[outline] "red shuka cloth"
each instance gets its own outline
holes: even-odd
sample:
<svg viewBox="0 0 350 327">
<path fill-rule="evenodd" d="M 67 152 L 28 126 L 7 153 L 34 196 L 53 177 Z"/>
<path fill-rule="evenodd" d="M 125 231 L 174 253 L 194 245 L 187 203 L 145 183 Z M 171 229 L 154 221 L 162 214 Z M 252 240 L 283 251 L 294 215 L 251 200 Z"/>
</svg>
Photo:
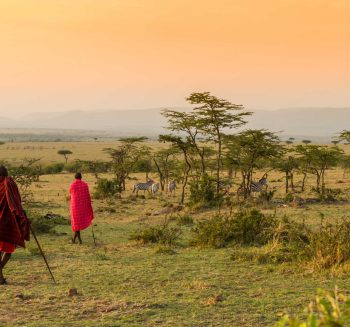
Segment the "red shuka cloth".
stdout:
<svg viewBox="0 0 350 327">
<path fill-rule="evenodd" d="M 78 179 L 76 179 L 70 186 L 70 200 L 71 222 L 73 231 L 79 231 L 85 229 L 90 226 L 92 221 L 94 217 L 88 185 L 84 182 Z"/>
<path fill-rule="evenodd" d="M 30 236 L 29 227 L 30 223 L 21 205 L 21 198 L 16 184 L 11 177 L 5 177 L 1 183 L 0 181 L 0 241 L 13 244 L 16 246 L 25 247 L 25 241 L 29 241 Z"/>
</svg>

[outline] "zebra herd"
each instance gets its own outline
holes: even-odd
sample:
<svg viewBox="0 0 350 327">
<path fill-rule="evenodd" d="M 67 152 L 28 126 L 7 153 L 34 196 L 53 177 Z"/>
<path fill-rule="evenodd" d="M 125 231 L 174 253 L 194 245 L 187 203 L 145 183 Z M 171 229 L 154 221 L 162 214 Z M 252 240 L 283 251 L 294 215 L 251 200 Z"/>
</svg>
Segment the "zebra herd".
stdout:
<svg viewBox="0 0 350 327">
<path fill-rule="evenodd" d="M 160 185 L 159 183 L 155 183 L 152 179 L 150 179 L 145 183 L 137 183 L 133 185 L 133 193 L 136 193 L 136 196 L 140 190 L 145 192 L 147 191 L 153 195 L 157 195 L 156 194 L 160 189 Z M 174 179 L 173 181 L 169 182 L 167 186 L 167 190 L 170 195 L 175 195 L 175 191 L 177 187 L 176 181 Z"/>
<path fill-rule="evenodd" d="M 143 183 L 137 183 L 133 185 L 133 192 L 137 195 L 140 190 L 145 192 L 147 191 L 153 195 L 154 197 L 160 189 L 160 184 L 155 182 L 150 178 L 147 182 Z M 267 177 L 265 174 L 260 180 L 256 182 L 252 181 L 250 187 L 251 192 L 262 192 L 264 186 L 267 186 Z M 175 191 L 177 187 L 177 184 L 175 180 L 172 181 L 167 184 L 167 191 L 169 195 L 175 195 Z M 224 192 L 224 195 L 229 194 L 230 186 L 232 186 L 220 180 L 219 185 L 219 189 Z M 241 186 L 237 191 L 237 195 L 241 194 L 243 190 Z"/>
</svg>

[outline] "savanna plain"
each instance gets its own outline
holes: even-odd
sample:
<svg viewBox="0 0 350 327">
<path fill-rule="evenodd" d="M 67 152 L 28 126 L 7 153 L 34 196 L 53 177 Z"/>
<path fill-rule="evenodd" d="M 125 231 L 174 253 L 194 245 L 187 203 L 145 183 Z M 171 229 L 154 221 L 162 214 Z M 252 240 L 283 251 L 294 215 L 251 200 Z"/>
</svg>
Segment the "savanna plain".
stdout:
<svg viewBox="0 0 350 327">
<path fill-rule="evenodd" d="M 0 289 L 0 326 L 273 326 L 286 314 L 306 317 L 305 309 L 314 298 L 318 288 L 332 292 L 336 285 L 340 292 L 346 295 L 350 289 L 350 267 L 346 261 L 318 269 L 316 258 L 299 259 L 278 252 L 280 246 L 275 238 L 262 246 L 230 244 L 220 247 L 204 246 L 192 241 L 197 224 L 219 214 L 224 215 L 239 211 L 243 205 L 246 211 L 254 207 L 267 217 L 281 221 L 287 218 L 291 224 L 318 230 L 320 225 L 339 224 L 350 214 L 350 176 L 339 166 L 326 171 L 327 188 L 340 190 L 341 201 L 319 201 L 312 190 L 315 185 L 314 176 L 308 176 L 305 192 L 285 201 L 284 173 L 272 170 L 268 175 L 268 189 L 275 189 L 274 198 L 259 202 L 259 195 L 255 194 L 249 203 L 237 199 L 236 193 L 239 183 L 239 174 L 236 182 L 224 196 L 225 202 L 218 208 L 196 208 L 180 205 L 181 180 L 174 196 L 160 190 L 156 195 L 140 191 L 138 195 L 132 194 L 133 183 L 146 181 L 145 172 L 133 172 L 126 184 L 126 191 L 106 199 L 92 199 L 95 216 L 93 227 L 82 232 L 83 244 L 71 244 L 71 229 L 69 223 L 68 188 L 74 177 L 74 173 L 65 171 L 42 175 L 30 185 L 30 198 L 25 204 L 29 218 L 48 216 L 59 217 L 57 224 L 50 222 L 50 229 L 37 229 L 38 238 L 47 257 L 57 283 L 53 283 L 33 239 L 27 245 L 26 249 L 18 249 L 4 271 L 9 283 Z M 40 164 L 46 166 L 64 162 L 64 158 L 56 153 L 61 149 L 71 149 L 68 164 L 77 160 L 109 160 L 108 154 L 102 149 L 115 147 L 117 142 L 92 141 L 88 142 L 11 142 L 0 145 L 0 160 L 15 165 L 30 157 L 40 159 Z M 171 242 L 145 242 L 141 235 L 143 231 L 162 226 L 177 235 Z M 97 185 L 96 175 L 83 172 L 83 179 L 88 182 L 92 195 Z M 159 180 L 157 172 L 152 170 L 147 175 L 155 181 Z M 295 184 L 301 183 L 303 175 L 295 172 Z M 159 149 L 164 145 L 148 141 L 147 145 Z M 253 179 L 257 180 L 264 174 L 264 170 L 258 170 Z M 100 176 L 111 178 L 111 174 L 107 173 Z"/>
</svg>

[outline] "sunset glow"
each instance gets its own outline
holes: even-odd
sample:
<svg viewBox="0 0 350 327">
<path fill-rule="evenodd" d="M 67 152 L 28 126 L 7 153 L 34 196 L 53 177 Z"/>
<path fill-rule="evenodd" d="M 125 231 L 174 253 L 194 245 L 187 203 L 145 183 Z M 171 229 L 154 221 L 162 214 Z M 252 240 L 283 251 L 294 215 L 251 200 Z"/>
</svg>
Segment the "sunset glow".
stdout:
<svg viewBox="0 0 350 327">
<path fill-rule="evenodd" d="M 346 106 L 350 104 L 350 41 L 350 2 L 345 0 L 190 0 L 2 0 L 0 6 L 0 112 L 53 111 L 79 109 L 118 109 L 184 105 L 184 98 L 192 91 L 208 90 L 234 102 L 243 104 L 250 108 L 275 108 L 295 106 Z"/>
</svg>

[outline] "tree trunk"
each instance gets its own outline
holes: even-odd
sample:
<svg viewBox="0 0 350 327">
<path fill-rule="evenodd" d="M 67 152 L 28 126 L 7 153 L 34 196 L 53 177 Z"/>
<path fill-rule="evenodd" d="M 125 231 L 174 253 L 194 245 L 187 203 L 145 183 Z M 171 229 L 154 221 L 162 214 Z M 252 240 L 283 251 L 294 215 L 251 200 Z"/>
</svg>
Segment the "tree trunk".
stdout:
<svg viewBox="0 0 350 327">
<path fill-rule="evenodd" d="M 187 156 L 187 154 L 185 159 L 187 166 L 187 170 L 186 168 L 185 173 L 183 179 L 182 191 L 181 198 L 181 204 L 184 204 L 185 196 L 185 190 L 187 185 L 189 172 L 191 171 L 191 165 L 188 160 Z"/>
<path fill-rule="evenodd" d="M 307 174 L 305 171 L 303 174 L 303 178 L 301 187 L 301 191 L 304 192 L 305 190 L 305 186 L 307 175 Z"/>
</svg>

